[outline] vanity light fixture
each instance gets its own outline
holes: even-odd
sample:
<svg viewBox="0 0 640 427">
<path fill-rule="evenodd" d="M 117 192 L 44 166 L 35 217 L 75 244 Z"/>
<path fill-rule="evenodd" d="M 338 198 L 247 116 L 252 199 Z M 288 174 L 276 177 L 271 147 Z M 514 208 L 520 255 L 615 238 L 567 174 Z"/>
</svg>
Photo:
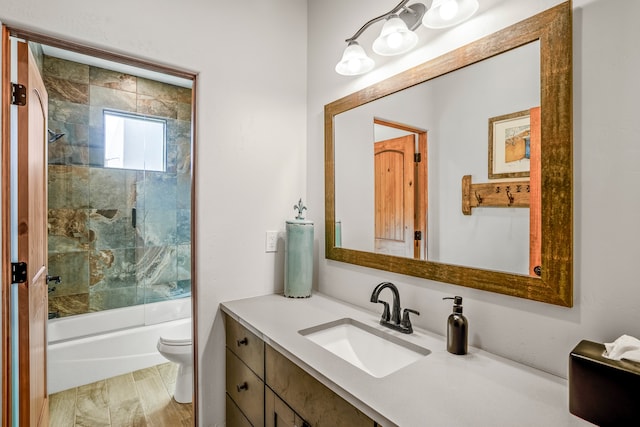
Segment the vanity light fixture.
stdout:
<svg viewBox="0 0 640 427">
<path fill-rule="evenodd" d="M 433 0 L 432 7 L 427 11 L 422 20 L 423 25 L 429 28 L 437 29 L 449 27 L 456 25 L 470 18 L 478 9 L 479 5 L 477 0 Z"/>
<path fill-rule="evenodd" d="M 375 53 L 384 56 L 398 55 L 409 51 L 417 44 L 418 38 L 414 31 L 419 27 L 420 23 L 430 28 L 443 28 L 458 24 L 471 17 L 478 10 L 478 0 L 433 0 L 430 10 L 423 3 L 416 3 L 407 6 L 408 0 L 403 0 L 391 10 L 366 22 L 353 36 L 345 40 L 348 44 L 340 60 L 335 69 L 338 74 L 349 76 L 363 74 L 373 69 L 375 63 L 357 42 L 358 37 L 373 24 L 382 20 L 386 20 L 380 34 L 374 42 L 372 48 Z"/>
</svg>

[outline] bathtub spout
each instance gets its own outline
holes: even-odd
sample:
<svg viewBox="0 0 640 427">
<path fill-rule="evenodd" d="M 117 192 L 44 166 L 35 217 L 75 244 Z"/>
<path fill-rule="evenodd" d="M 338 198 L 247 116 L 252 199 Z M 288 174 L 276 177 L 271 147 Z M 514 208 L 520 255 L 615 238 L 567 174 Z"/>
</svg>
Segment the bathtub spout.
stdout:
<svg viewBox="0 0 640 427">
<path fill-rule="evenodd" d="M 49 312 L 48 315 L 48 319 L 50 319 L 59 318 L 60 316 L 59 310 L 54 312 Z"/>
</svg>

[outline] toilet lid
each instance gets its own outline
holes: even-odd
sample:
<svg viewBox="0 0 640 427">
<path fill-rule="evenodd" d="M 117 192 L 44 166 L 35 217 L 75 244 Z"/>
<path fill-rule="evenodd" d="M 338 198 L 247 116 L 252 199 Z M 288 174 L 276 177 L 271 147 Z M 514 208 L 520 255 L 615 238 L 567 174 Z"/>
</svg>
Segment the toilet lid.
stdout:
<svg viewBox="0 0 640 427">
<path fill-rule="evenodd" d="M 163 344 L 177 346 L 189 345 L 193 344 L 191 338 L 182 338 L 164 337 L 160 337 L 159 341 Z"/>
</svg>

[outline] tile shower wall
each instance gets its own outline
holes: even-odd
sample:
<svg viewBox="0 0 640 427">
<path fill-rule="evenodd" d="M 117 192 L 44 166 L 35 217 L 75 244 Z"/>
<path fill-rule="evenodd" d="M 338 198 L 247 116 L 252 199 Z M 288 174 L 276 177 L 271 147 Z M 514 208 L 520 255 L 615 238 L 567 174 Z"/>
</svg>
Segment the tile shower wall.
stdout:
<svg viewBox="0 0 640 427">
<path fill-rule="evenodd" d="M 91 66 L 44 56 L 43 76 L 49 95 L 49 129 L 66 135 L 49 145 L 48 188 L 49 275 L 60 275 L 63 280 L 49 296 L 49 310 L 66 316 L 181 297 L 190 294 L 190 246 L 191 90 Z M 103 168 L 104 151 L 103 112 L 104 108 L 164 118 L 167 122 L 166 172 L 156 172 Z M 136 208 L 136 223 L 133 227 L 132 212 Z"/>
</svg>

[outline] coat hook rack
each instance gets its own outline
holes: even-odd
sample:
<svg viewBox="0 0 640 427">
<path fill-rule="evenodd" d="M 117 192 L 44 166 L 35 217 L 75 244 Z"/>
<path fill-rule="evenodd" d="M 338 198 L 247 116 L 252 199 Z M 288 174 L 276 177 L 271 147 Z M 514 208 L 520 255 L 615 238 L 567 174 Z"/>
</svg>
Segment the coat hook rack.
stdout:
<svg viewBox="0 0 640 427">
<path fill-rule="evenodd" d="M 466 215 L 471 215 L 471 209 L 475 207 L 530 207 L 530 185 L 529 181 L 516 181 L 488 183 L 472 183 L 471 175 L 465 175 L 462 179 L 462 212 Z"/>
</svg>

